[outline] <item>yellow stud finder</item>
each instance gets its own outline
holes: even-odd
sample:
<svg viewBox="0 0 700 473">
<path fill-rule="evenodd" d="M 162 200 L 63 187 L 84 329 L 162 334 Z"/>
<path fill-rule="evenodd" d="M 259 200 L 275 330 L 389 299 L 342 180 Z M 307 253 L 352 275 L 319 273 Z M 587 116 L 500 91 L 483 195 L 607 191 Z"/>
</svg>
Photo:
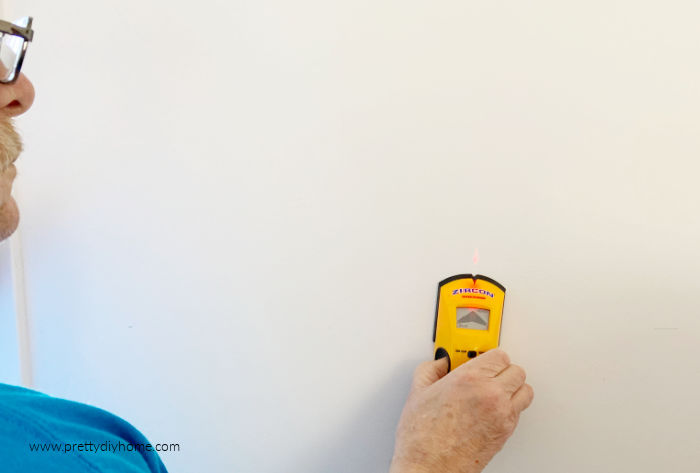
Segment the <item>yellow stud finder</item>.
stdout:
<svg viewBox="0 0 700 473">
<path fill-rule="evenodd" d="M 449 371 L 488 350 L 499 346 L 502 315 L 506 288 L 493 279 L 482 275 L 460 274 L 439 281 L 437 297 L 433 338 L 435 359 L 447 357 Z"/>
</svg>

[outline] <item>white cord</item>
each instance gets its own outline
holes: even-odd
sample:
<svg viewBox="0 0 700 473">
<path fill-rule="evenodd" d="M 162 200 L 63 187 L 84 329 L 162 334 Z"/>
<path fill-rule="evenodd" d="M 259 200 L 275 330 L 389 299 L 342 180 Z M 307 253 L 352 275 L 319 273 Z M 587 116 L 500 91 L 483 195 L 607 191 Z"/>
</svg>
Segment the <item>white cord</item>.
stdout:
<svg viewBox="0 0 700 473">
<path fill-rule="evenodd" d="M 22 385 L 28 388 L 33 388 L 33 374 L 31 358 L 30 327 L 26 301 L 26 296 L 23 258 L 21 242 L 21 233 L 19 227 L 10 238 L 11 259 L 17 329 L 20 372 Z"/>
</svg>

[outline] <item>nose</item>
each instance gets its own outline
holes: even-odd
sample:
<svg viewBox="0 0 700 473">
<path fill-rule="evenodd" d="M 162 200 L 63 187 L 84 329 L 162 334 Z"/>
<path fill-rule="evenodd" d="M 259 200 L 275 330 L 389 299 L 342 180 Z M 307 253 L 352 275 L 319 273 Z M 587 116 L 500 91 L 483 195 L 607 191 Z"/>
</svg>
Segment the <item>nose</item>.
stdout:
<svg viewBox="0 0 700 473">
<path fill-rule="evenodd" d="M 35 94 L 34 88 L 32 84 L 24 74 L 20 73 L 17 81 L 11 84 L 4 84 L 0 83 L 0 114 L 9 117 L 14 117 L 20 115 L 28 110 L 31 106 L 34 100 Z"/>
</svg>

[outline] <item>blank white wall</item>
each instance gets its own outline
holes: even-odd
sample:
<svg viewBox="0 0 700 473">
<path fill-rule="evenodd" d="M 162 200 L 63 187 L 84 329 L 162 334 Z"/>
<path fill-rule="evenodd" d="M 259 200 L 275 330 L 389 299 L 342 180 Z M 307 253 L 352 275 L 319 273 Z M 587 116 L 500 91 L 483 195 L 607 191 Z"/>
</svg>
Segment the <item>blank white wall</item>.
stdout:
<svg viewBox="0 0 700 473">
<path fill-rule="evenodd" d="M 700 329 L 698 187 L 700 46 L 696 2 L 595 1 L 577 4 L 540 0 L 532 2 L 300 1 L 159 1 L 15 0 L 12 13 L 35 15 L 36 41 L 30 47 L 25 70 L 38 88 L 35 108 L 18 122 L 27 144 L 16 181 L 22 216 L 28 302 L 37 388 L 101 406 L 128 418 L 156 442 L 181 442 L 182 452 L 163 457 L 172 471 L 299 472 L 387 471 L 396 424 L 415 363 L 430 356 L 435 283 L 445 276 L 469 270 L 474 247 L 482 254 L 478 270 L 508 286 L 502 345 L 527 370 L 537 398 L 506 447 L 486 470 L 494 472 L 695 471 L 700 460 L 696 439 Z"/>
</svg>

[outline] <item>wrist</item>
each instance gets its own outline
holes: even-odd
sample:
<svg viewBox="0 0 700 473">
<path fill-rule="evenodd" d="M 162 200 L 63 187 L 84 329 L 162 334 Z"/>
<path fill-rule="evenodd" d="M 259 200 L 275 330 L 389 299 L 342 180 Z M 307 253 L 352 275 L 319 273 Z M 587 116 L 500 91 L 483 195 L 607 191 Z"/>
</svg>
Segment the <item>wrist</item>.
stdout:
<svg viewBox="0 0 700 473">
<path fill-rule="evenodd" d="M 429 468 L 425 466 L 420 465 L 413 463 L 400 462 L 395 460 L 393 460 L 390 467 L 389 473 L 431 473 Z"/>
<path fill-rule="evenodd" d="M 422 463 L 407 459 L 394 457 L 391 463 L 389 473 L 481 473 L 485 465 L 477 460 L 474 464 L 450 465 L 438 464 L 434 462 L 426 463 Z"/>
</svg>

